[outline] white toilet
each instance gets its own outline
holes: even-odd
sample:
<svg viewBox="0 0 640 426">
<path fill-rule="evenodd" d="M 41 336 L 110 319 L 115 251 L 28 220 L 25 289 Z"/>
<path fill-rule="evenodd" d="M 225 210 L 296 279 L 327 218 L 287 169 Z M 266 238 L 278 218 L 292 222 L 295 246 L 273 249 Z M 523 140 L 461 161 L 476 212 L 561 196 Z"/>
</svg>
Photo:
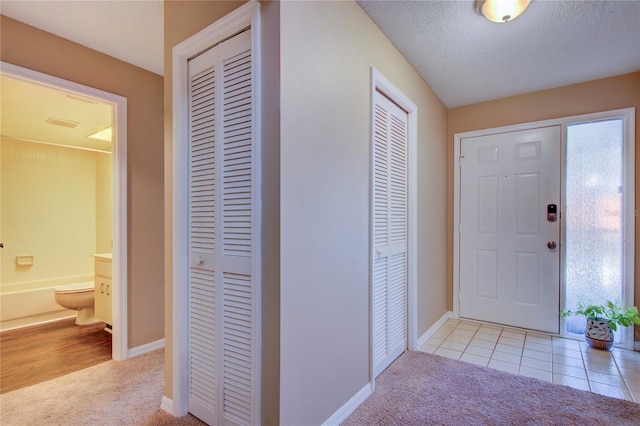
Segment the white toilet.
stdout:
<svg viewBox="0 0 640 426">
<path fill-rule="evenodd" d="M 94 315 L 94 284 L 90 282 L 88 283 L 82 283 L 67 285 L 55 289 L 55 301 L 61 306 L 65 308 L 77 311 L 75 325 L 87 325 L 99 322 Z"/>
</svg>

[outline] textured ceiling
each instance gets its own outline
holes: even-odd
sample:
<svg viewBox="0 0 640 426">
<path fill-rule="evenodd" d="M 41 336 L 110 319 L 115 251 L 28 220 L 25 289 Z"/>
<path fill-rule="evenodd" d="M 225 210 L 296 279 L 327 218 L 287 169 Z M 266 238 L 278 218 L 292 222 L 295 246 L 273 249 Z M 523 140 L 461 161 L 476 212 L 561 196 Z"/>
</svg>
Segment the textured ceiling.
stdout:
<svg viewBox="0 0 640 426">
<path fill-rule="evenodd" d="M 80 1 L 60 0 L 34 1 L 18 0 L 0 0 L 0 12 L 4 15 L 96 50 L 163 76 L 164 13 L 163 2 L 159 0 L 84 0 Z"/>
<path fill-rule="evenodd" d="M 359 4 L 430 85 L 448 108 L 632 72 L 640 70 L 640 0 L 580 1 L 558 0 L 533 0 L 523 15 L 505 25 L 492 23 L 475 13 L 473 0 L 446 1 L 434 0 L 423 1 L 359 0 Z M 1 0 L 0 8 L 1 13 L 162 75 L 163 71 L 163 3 L 158 0 L 141 0 L 27 1 Z"/>
<path fill-rule="evenodd" d="M 111 126 L 113 113 L 111 105 L 75 95 L 71 95 L 65 92 L 3 75 L 0 78 L 0 127 L 3 137 L 40 142 L 71 147 L 79 147 L 108 152 L 111 152 L 111 142 L 88 138 L 91 134 Z M 71 128 L 50 123 L 50 121 L 72 123 L 78 124 L 75 128 Z"/>
<path fill-rule="evenodd" d="M 628 73 L 640 70 L 640 0 L 615 1 L 555 1 L 533 0 L 523 15 L 506 24 L 492 23 L 476 13 L 473 1 L 417 1 L 361 0 L 357 2 L 421 75 L 448 108 Z"/>
</svg>

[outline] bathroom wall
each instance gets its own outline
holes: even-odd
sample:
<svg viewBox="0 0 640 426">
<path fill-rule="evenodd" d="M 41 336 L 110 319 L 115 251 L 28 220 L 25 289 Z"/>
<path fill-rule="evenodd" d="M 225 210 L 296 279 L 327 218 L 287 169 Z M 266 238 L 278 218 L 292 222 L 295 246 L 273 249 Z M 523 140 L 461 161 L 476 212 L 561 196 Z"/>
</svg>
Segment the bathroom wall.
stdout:
<svg viewBox="0 0 640 426">
<path fill-rule="evenodd" d="M 95 189 L 96 197 L 96 253 L 108 253 L 112 252 L 112 225 L 113 221 L 112 194 L 112 156 L 108 153 L 96 153 L 96 185 Z"/>
<path fill-rule="evenodd" d="M 4 245 L 1 258 L 0 290 L 4 293 L 27 290 L 78 281 L 91 281 L 93 277 L 93 254 L 99 251 L 110 251 L 111 218 L 111 179 L 110 154 L 105 154 L 50 145 L 24 142 L 3 138 L 0 145 L 1 155 L 1 187 L 0 206 L 2 213 L 0 220 Z M 16 256 L 33 256 L 33 265 L 19 265 Z"/>
</svg>

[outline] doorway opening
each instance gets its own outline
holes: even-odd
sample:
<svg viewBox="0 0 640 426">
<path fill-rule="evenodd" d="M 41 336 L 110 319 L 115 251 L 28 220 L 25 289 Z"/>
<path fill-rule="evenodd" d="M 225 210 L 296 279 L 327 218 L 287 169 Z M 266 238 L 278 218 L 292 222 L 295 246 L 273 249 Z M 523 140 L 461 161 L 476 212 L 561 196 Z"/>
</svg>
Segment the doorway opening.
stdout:
<svg viewBox="0 0 640 426">
<path fill-rule="evenodd" d="M 22 300 L 36 293 L 45 306 L 40 318 L 24 325 L 32 325 L 57 319 L 55 312 L 63 309 L 54 297 L 56 289 L 62 286 L 95 287 L 98 275 L 109 279 L 103 290 L 110 295 L 112 341 L 111 359 L 123 360 L 128 358 L 127 335 L 127 250 L 126 99 L 117 95 L 2 62 L 2 136 L 4 152 L 5 140 L 32 171 L 29 179 L 23 170 L 2 184 L 12 184 L 25 211 L 13 214 L 15 224 L 24 225 L 30 220 L 39 226 L 40 232 L 31 232 L 26 236 L 9 232 L 12 227 L 6 224 L 0 229 L 3 246 L 0 258 L 1 262 L 3 309 L 6 295 Z M 110 264 L 109 271 L 94 269 L 99 257 Z M 59 223 L 52 220 L 54 203 L 58 212 Z M 94 109 L 103 111 L 98 120 L 92 115 Z M 9 209 L 2 209 L 3 221 L 8 218 Z M 61 179 L 53 173 L 60 169 L 66 178 Z M 36 195 L 28 195 L 28 183 Z M 80 175 L 65 176 L 76 169 Z M 9 87 L 15 88 L 14 96 L 10 96 Z M 57 191 L 61 188 L 66 195 L 62 196 Z M 77 243 L 70 237 L 77 234 Z M 23 306 L 32 306 L 27 300 Z M 70 109 L 62 109 L 63 103 Z"/>
</svg>

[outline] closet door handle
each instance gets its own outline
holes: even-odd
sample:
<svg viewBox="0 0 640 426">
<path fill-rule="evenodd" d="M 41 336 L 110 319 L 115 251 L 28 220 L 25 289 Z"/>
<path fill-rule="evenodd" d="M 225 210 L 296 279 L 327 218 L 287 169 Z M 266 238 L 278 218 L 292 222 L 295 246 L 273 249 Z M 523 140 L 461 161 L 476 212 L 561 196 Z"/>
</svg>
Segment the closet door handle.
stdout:
<svg viewBox="0 0 640 426">
<path fill-rule="evenodd" d="M 101 293 L 104 294 L 105 290 L 104 292 L 104 288 L 105 284 L 103 283 L 101 283 Z"/>
<path fill-rule="evenodd" d="M 110 291 L 109 293 L 110 287 L 110 285 L 107 285 L 106 288 L 106 292 L 107 296 L 110 296 Z"/>
</svg>

